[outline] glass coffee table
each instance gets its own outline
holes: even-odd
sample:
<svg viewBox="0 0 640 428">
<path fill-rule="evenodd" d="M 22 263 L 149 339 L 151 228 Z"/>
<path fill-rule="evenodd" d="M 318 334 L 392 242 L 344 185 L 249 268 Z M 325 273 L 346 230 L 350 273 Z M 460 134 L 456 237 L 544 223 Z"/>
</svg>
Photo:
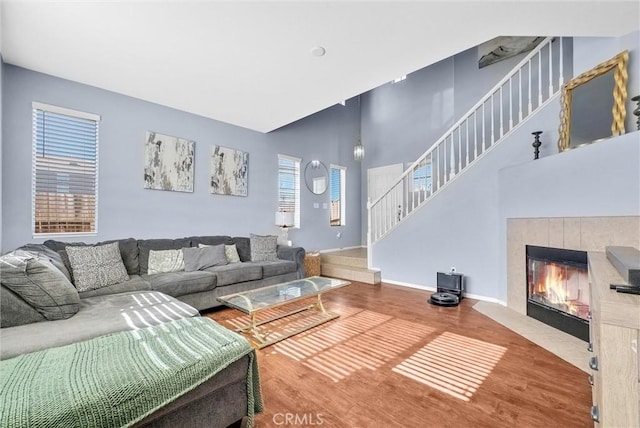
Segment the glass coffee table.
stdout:
<svg viewBox="0 0 640 428">
<path fill-rule="evenodd" d="M 331 320 L 340 316 L 326 310 L 322 303 L 322 294 L 329 291 L 349 285 L 350 281 L 324 277 L 315 276 L 307 278 L 228 295 L 218 297 L 217 300 L 227 306 L 238 310 L 250 316 L 250 322 L 236 329 L 241 332 L 250 334 L 257 348 L 262 348 Z M 259 326 L 303 312 L 307 311 L 302 318 L 297 318 L 293 325 L 279 331 L 260 331 Z M 317 297 L 315 303 L 301 306 L 287 312 L 275 310 L 275 308 L 313 297 Z M 259 313 L 266 313 L 266 318 L 258 320 Z"/>
</svg>

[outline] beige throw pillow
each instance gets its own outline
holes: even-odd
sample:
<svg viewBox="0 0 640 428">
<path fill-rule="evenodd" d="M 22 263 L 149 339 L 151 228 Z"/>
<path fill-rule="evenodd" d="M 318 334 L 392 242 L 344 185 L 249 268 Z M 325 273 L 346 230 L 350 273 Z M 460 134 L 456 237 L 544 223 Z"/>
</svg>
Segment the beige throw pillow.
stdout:
<svg viewBox="0 0 640 428">
<path fill-rule="evenodd" d="M 183 271 L 185 267 L 182 249 L 174 249 L 172 250 L 149 250 L 148 275 L 163 273 Z"/>
</svg>

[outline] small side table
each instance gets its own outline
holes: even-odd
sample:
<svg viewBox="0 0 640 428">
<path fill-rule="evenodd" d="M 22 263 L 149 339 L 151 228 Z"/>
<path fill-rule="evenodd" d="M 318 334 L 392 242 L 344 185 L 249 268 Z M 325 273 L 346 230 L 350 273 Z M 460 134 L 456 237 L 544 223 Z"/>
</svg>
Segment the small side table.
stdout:
<svg viewBox="0 0 640 428">
<path fill-rule="evenodd" d="M 321 276 L 321 262 L 320 253 L 316 252 L 317 253 L 306 253 L 304 260 L 304 265 L 306 277 L 317 276 Z"/>
</svg>

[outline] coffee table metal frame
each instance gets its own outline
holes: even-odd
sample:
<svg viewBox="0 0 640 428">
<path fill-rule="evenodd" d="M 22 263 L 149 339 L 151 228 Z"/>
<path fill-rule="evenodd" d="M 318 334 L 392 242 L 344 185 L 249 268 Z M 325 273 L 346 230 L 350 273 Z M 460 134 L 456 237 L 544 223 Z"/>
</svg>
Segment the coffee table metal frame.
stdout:
<svg viewBox="0 0 640 428">
<path fill-rule="evenodd" d="M 349 285 L 349 281 L 331 278 L 315 276 L 247 291 L 221 296 L 217 298 L 223 304 L 238 310 L 250 316 L 250 322 L 236 329 L 236 331 L 250 334 L 255 341 L 256 347 L 260 349 L 339 317 L 339 315 L 326 310 L 322 302 L 322 293 Z M 274 335 L 270 338 L 274 332 L 260 333 L 258 327 L 276 320 L 302 312 L 314 310 L 315 315 L 312 320 L 284 333 Z M 260 312 L 316 296 L 316 300 L 314 304 L 304 306 L 285 313 L 258 320 L 257 316 Z"/>
</svg>

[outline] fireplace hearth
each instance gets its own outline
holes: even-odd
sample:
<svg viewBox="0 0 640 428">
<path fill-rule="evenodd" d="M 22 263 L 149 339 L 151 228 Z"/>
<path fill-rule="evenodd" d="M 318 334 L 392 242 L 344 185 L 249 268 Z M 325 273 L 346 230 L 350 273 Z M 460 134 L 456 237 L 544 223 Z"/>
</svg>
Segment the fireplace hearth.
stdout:
<svg viewBox="0 0 640 428">
<path fill-rule="evenodd" d="M 579 251 L 526 245 L 527 264 L 527 315 L 585 341 L 589 342 L 589 289 L 587 263 L 587 252 Z"/>
</svg>

